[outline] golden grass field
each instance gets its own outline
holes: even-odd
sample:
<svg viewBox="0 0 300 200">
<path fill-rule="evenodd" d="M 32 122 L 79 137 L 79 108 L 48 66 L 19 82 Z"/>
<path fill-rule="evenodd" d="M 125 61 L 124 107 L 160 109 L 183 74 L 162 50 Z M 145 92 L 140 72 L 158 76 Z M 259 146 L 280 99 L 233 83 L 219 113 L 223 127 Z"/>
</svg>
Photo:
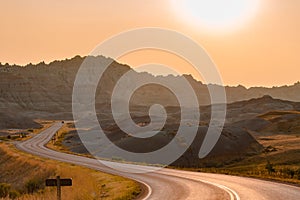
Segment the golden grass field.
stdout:
<svg viewBox="0 0 300 200">
<path fill-rule="evenodd" d="M 18 193 L 23 194 L 17 199 L 24 200 L 34 200 L 43 199 L 56 200 L 56 187 L 49 187 L 40 189 L 36 192 L 32 194 L 26 194 L 26 184 L 33 179 L 43 185 L 46 178 L 55 178 L 58 174 L 63 178 L 73 178 L 73 187 L 63 187 L 62 192 L 62 199 L 86 200 L 93 199 L 132 199 L 140 193 L 140 187 L 138 183 L 125 178 L 99 172 L 91 169 L 42 158 L 18 151 L 12 144 L 4 143 L 0 143 L 0 183 L 6 183 L 10 184 L 12 189 L 18 191 Z"/>
<path fill-rule="evenodd" d="M 264 150 L 261 154 L 248 157 L 223 167 L 217 168 L 186 169 L 189 170 L 216 173 L 220 173 L 233 175 L 253 177 L 282 182 L 300 185 L 300 118 L 299 116 L 300 112 L 296 111 L 272 111 L 259 116 L 260 117 L 271 122 L 270 124 L 254 135 L 256 139 L 264 148 Z M 273 166 L 275 172 L 269 173 L 266 166 L 269 161 Z M 284 117 L 288 115 L 296 115 L 288 119 Z"/>
</svg>

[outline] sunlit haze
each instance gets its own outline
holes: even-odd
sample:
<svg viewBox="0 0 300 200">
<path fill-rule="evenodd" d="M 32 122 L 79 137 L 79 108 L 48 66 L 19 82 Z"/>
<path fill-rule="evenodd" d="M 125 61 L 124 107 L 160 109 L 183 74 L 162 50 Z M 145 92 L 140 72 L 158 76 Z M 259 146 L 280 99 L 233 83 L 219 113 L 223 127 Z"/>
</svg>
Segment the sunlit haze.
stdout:
<svg viewBox="0 0 300 200">
<path fill-rule="evenodd" d="M 185 22 L 193 24 L 196 26 L 202 26 L 213 31 L 221 31 L 221 32 L 236 28 L 242 24 L 245 23 L 254 16 L 256 15 L 260 7 L 261 0 L 225 0 L 227 1 L 213 0 L 208 1 L 206 0 L 187 0 L 183 1 L 179 0 L 171 0 L 174 8 L 174 12 L 177 12 L 179 18 L 180 17 L 185 18 Z"/>
<path fill-rule="evenodd" d="M 87 55 L 100 43 L 111 36 L 127 30 L 142 27 L 160 27 L 174 30 L 184 34 L 203 46 L 216 64 L 226 85 L 265 86 L 289 85 L 299 81 L 300 67 L 300 59 L 299 55 L 300 49 L 300 0 L 248 0 L 214 1 L 190 0 L 185 1 L 167 0 L 147 0 L 143 1 L 137 0 L 128 1 L 116 0 L 106 1 L 98 0 L 82 1 L 78 0 L 52 1 L 45 1 L 31 0 L 25 1 L 11 0 L 0 2 L 0 24 L 1 28 L 0 41 L 0 62 L 5 63 L 25 65 L 29 63 L 49 62 L 73 57 L 79 55 L 83 56 Z M 179 73 L 193 74 L 197 79 L 201 79 L 186 62 L 164 52 L 142 51 L 123 56 L 119 61 L 134 67 L 149 63 L 159 63 L 173 66 Z M 159 74 L 157 67 L 154 73 Z"/>
</svg>

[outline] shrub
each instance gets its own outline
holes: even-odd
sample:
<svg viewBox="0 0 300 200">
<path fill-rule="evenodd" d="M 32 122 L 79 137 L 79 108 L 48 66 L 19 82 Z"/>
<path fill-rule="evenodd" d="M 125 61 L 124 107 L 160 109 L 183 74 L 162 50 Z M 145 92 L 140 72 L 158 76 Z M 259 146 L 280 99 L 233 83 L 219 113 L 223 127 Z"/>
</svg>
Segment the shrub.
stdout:
<svg viewBox="0 0 300 200">
<path fill-rule="evenodd" d="M 8 184 L 4 183 L 0 183 L 0 198 L 4 198 L 8 196 L 9 194 L 9 193 L 11 186 Z"/>
<path fill-rule="evenodd" d="M 290 178 L 294 178 L 295 172 L 295 170 L 291 169 L 288 168 L 287 173 Z"/>
<path fill-rule="evenodd" d="M 15 200 L 13 199 L 18 199 L 16 198 L 20 197 L 20 193 L 19 192 L 15 190 L 11 190 L 9 193 L 9 198 Z"/>
<path fill-rule="evenodd" d="M 297 176 L 298 180 L 300 180 L 300 168 L 298 168 L 295 172 Z"/>
<path fill-rule="evenodd" d="M 44 184 L 43 180 L 35 178 L 34 179 L 30 179 L 30 180 L 26 182 L 25 186 L 27 193 L 31 194 L 35 192 L 39 191 L 39 190 L 44 188 Z"/>
<path fill-rule="evenodd" d="M 267 169 L 269 175 L 273 173 L 274 171 L 275 173 L 275 170 L 273 166 L 273 164 L 268 161 L 265 167 L 265 169 Z"/>
</svg>

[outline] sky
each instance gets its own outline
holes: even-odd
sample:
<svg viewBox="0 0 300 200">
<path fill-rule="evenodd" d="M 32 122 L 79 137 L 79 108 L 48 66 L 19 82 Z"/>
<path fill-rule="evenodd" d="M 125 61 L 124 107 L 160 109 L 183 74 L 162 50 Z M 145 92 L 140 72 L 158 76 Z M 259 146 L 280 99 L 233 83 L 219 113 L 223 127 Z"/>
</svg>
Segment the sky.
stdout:
<svg viewBox="0 0 300 200">
<path fill-rule="evenodd" d="M 87 1 L 79 0 L 0 0 L 0 62 L 5 63 L 25 65 L 29 63 L 38 63 L 42 61 L 48 63 L 55 60 L 61 60 L 79 55 L 83 56 L 87 55 L 99 44 L 108 38 L 121 32 L 136 28 L 149 27 L 159 27 L 174 30 L 191 38 L 205 49 L 217 66 L 225 85 L 243 85 L 247 87 L 256 86 L 271 86 L 290 85 L 300 80 L 300 0 L 257 0 L 258 4 L 247 10 L 243 6 L 222 4 L 222 0 L 213 0 L 214 4 L 204 6 L 203 0 L 108 0 L 91 0 Z M 150 50 L 143 50 L 123 56 L 117 61 L 136 67 L 145 63 L 160 63 L 171 66 L 180 73 L 191 74 L 198 79 L 202 79 L 188 63 L 172 54 L 166 52 Z M 164 73 L 164 69 L 154 69 L 153 73 Z M 236 13 L 236 16 L 228 16 L 228 13 Z M 230 23 L 224 22 L 227 18 L 231 19 Z M 202 1 L 202 5 L 195 5 Z"/>
</svg>

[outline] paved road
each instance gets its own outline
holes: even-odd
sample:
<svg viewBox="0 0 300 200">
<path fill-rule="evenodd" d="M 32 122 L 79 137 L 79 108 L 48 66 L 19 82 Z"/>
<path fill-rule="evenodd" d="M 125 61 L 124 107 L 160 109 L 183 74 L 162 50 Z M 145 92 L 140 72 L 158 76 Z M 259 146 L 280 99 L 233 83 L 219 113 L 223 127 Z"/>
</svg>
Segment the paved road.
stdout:
<svg viewBox="0 0 300 200">
<path fill-rule="evenodd" d="M 45 145 L 52 137 L 56 131 L 60 129 L 62 125 L 57 123 L 29 140 L 16 144 L 16 147 L 29 153 L 52 159 L 84 166 L 108 173 L 119 175 L 136 180 L 146 186 L 147 190 L 146 195 L 140 199 L 163 200 L 174 199 L 179 200 L 183 199 L 198 200 L 206 199 L 211 200 L 215 199 L 222 200 L 230 199 L 231 200 L 285 200 L 300 200 L 300 188 L 288 185 L 248 178 L 224 175 L 213 174 L 192 172 L 168 169 L 163 169 L 154 172 L 142 174 L 134 174 L 119 172 L 105 166 L 94 159 L 68 154 L 59 152 L 46 148 Z M 128 164 L 116 164 L 129 169 L 147 169 L 147 166 L 143 166 Z"/>
</svg>

